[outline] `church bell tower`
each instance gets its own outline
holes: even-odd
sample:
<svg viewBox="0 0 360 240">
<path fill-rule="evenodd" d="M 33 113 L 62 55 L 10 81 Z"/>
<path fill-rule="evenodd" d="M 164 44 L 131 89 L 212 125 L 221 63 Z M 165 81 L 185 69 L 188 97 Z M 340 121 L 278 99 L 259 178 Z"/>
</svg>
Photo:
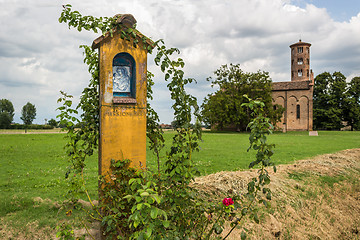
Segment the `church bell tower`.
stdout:
<svg viewBox="0 0 360 240">
<path fill-rule="evenodd" d="M 291 51 L 291 81 L 303 81 L 312 80 L 312 72 L 310 69 L 310 48 L 311 44 L 310 43 L 302 42 L 300 39 L 297 43 L 290 45 Z"/>
</svg>

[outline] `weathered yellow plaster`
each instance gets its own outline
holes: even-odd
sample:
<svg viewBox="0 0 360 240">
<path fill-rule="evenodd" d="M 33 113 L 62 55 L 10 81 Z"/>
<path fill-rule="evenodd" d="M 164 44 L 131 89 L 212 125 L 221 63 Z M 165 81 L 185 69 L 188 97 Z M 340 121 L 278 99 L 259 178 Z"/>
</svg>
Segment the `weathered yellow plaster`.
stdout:
<svg viewBox="0 0 360 240">
<path fill-rule="evenodd" d="M 99 155 L 99 174 L 106 175 L 109 171 L 111 159 L 117 160 L 128 159 L 132 160 L 130 166 L 135 168 L 146 167 L 146 99 L 147 65 L 147 52 L 143 47 L 142 43 L 140 40 L 137 48 L 133 47 L 132 42 L 120 39 L 119 33 L 114 33 L 114 37 L 109 37 L 100 42 L 99 49 L 100 79 L 100 132 Z M 129 53 L 134 58 L 136 65 L 136 104 L 119 104 L 113 103 L 113 80 L 112 65 L 113 59 L 117 54 L 124 52 Z"/>
</svg>

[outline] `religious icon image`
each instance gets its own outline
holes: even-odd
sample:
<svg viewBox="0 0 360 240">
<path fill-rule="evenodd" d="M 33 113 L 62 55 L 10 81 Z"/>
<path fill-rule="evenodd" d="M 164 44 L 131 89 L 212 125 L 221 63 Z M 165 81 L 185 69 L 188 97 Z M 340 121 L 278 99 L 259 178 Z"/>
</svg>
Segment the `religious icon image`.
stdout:
<svg viewBox="0 0 360 240">
<path fill-rule="evenodd" d="M 131 78 L 130 73 L 130 67 L 128 66 L 113 66 L 113 92 L 130 92 L 130 82 Z"/>
</svg>

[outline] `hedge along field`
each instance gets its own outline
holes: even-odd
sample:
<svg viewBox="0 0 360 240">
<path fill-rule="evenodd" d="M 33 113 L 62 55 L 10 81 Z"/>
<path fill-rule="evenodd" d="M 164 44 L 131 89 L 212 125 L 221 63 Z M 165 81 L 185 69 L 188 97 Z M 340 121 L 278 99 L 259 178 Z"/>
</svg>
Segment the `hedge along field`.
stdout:
<svg viewBox="0 0 360 240">
<path fill-rule="evenodd" d="M 24 227 L 28 222 L 37 221 L 39 226 L 46 226 L 55 227 L 58 221 L 64 214 L 58 216 L 58 208 L 51 206 L 34 207 L 34 198 L 39 197 L 53 201 L 60 201 L 65 199 L 67 184 L 64 178 L 68 164 L 63 147 L 65 143 L 64 134 L 0 134 L 0 217 L 1 221 L 11 222 L 13 226 Z M 345 149 L 360 148 L 360 132 L 319 132 L 319 137 L 309 136 L 307 132 L 289 132 L 285 133 L 275 133 L 269 137 L 269 142 L 276 144 L 274 159 L 276 164 L 284 164 L 322 154 L 335 152 Z M 247 169 L 248 165 L 254 157 L 254 152 L 246 152 L 248 145 L 248 133 L 220 133 L 204 132 L 201 147 L 201 151 L 192 155 L 202 175 L 206 175 L 214 172 Z M 87 185 L 93 198 L 97 198 L 97 156 L 92 156 L 87 162 Z M 155 172 L 157 169 L 155 156 L 148 150 L 147 155 L 147 166 Z M 166 140 L 169 144 L 174 134 L 170 131 L 165 133 Z M 166 147 L 161 155 L 163 159 L 165 156 Z"/>
</svg>

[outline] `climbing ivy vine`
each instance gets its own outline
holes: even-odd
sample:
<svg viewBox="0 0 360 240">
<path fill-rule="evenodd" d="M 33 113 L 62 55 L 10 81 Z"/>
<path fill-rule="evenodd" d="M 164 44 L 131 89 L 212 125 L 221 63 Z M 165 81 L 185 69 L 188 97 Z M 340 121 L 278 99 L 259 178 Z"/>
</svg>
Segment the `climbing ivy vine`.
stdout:
<svg viewBox="0 0 360 240">
<path fill-rule="evenodd" d="M 93 211 L 88 213 L 90 217 L 101 222 L 103 232 L 107 239 L 201 239 L 225 239 L 241 221 L 246 214 L 259 222 L 254 205 L 259 202 L 267 206 L 271 196 L 271 190 L 265 187 L 271 180 L 265 167 L 271 166 L 272 145 L 266 143 L 266 135 L 271 133 L 271 125 L 268 119 L 263 116 L 263 102 L 249 99 L 247 106 L 254 111 L 254 119 L 249 125 L 251 131 L 249 148 L 257 151 L 256 160 L 249 165 L 253 167 L 260 164 L 259 177 L 252 180 L 248 186 L 248 193 L 243 196 L 233 196 L 225 199 L 221 202 L 210 200 L 214 196 L 208 196 L 192 187 L 190 183 L 199 174 L 193 161 L 193 153 L 199 150 L 199 142 L 201 138 L 201 118 L 196 98 L 186 92 L 185 85 L 196 80 L 189 78 L 185 78 L 183 69 L 185 64 L 183 60 L 173 56 L 181 52 L 176 48 L 167 48 L 163 40 L 152 42 L 142 37 L 142 45 L 150 53 L 155 52 L 155 63 L 162 71 L 173 101 L 172 107 L 177 125 L 170 149 L 166 154 L 165 162 L 161 164 L 160 155 L 165 143 L 163 132 L 159 126 L 159 117 L 148 101 L 147 106 L 147 136 L 150 148 L 157 158 L 157 172 L 130 169 L 128 159 L 114 159 L 111 164 L 112 173 L 105 182 L 104 175 L 101 179 L 103 188 L 98 207 L 93 204 Z M 91 200 L 85 186 L 84 177 L 84 169 L 87 157 L 93 155 L 98 146 L 99 132 L 99 73 L 98 54 L 89 46 L 80 46 L 84 51 L 84 63 L 88 65 L 88 70 L 91 76 L 88 87 L 83 90 L 78 106 L 73 107 L 72 96 L 64 92 L 58 102 L 63 104 L 58 108 L 61 125 L 65 126 L 67 142 L 66 149 L 70 164 L 66 176 L 71 182 L 70 196 L 74 202 L 84 193 Z M 121 16 L 98 18 L 91 16 L 83 16 L 77 11 L 72 11 L 71 5 L 65 5 L 58 21 L 80 31 L 84 30 L 109 34 L 120 32 L 121 38 L 132 43 L 134 47 L 139 47 L 139 39 L 135 28 L 124 26 L 116 21 Z M 153 73 L 147 72 L 147 99 L 152 100 Z M 64 227 L 59 229 L 58 236 L 64 239 L 72 239 L 71 228 Z M 222 234 L 225 222 L 230 219 L 235 219 L 232 224 L 233 228 L 228 234 Z M 241 238 L 246 239 L 246 233 L 242 232 Z M 80 118 L 75 117 L 81 111 Z"/>
</svg>

